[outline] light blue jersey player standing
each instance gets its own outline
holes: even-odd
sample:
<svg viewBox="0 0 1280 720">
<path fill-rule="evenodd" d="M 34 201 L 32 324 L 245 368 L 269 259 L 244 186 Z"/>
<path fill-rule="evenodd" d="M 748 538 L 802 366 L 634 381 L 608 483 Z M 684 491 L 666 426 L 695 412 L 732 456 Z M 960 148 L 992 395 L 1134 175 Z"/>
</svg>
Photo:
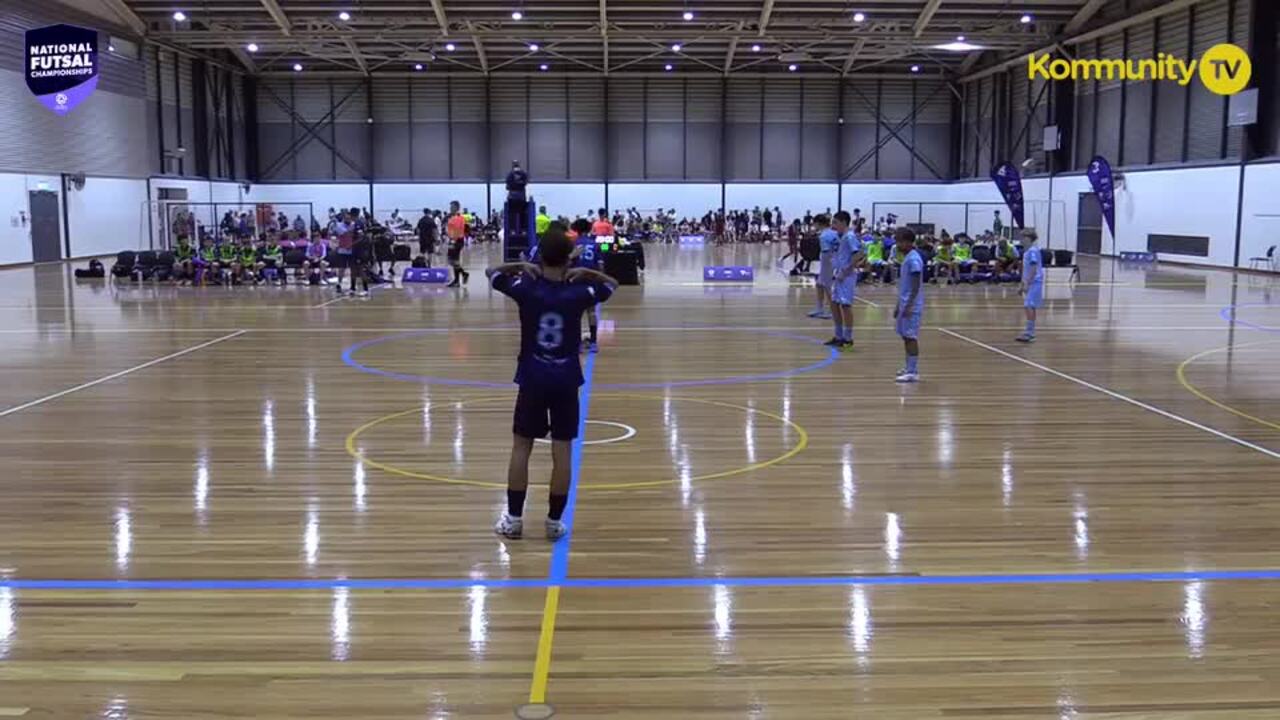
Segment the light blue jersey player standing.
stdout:
<svg viewBox="0 0 1280 720">
<path fill-rule="evenodd" d="M 1044 278 L 1044 270 L 1040 248 L 1035 244 L 1038 239 L 1037 233 L 1031 229 L 1023 230 L 1023 245 L 1021 293 L 1024 297 L 1024 305 L 1026 321 L 1024 333 L 1016 338 L 1017 342 L 1031 343 L 1035 340 L 1037 309 L 1043 304 Z"/>
<path fill-rule="evenodd" d="M 918 366 L 919 354 L 918 336 L 924 305 L 924 274 L 925 264 L 922 256 L 914 246 L 915 236 L 912 230 L 904 228 L 896 231 L 896 248 L 904 257 L 900 270 L 898 299 L 894 312 L 897 333 L 903 338 L 906 357 L 906 365 L 895 377 L 897 383 L 913 383 L 919 380 Z"/>
<path fill-rule="evenodd" d="M 839 240 L 839 234 L 829 227 L 830 223 L 830 218 L 824 215 L 818 215 L 814 221 L 819 229 L 820 266 L 818 278 L 816 284 L 816 302 L 815 309 L 807 315 L 812 318 L 827 319 L 832 317 L 828 310 L 832 269 L 831 261 L 838 246 Z"/>
<path fill-rule="evenodd" d="M 830 286 L 831 306 L 835 335 L 827 345 L 850 351 L 853 345 L 853 320 L 852 305 L 855 299 L 858 269 L 864 258 L 861 241 L 856 232 L 850 228 L 851 219 L 849 213 L 842 210 L 835 214 L 832 227 L 838 235 L 838 243 L 832 262 L 832 277 Z"/>
</svg>

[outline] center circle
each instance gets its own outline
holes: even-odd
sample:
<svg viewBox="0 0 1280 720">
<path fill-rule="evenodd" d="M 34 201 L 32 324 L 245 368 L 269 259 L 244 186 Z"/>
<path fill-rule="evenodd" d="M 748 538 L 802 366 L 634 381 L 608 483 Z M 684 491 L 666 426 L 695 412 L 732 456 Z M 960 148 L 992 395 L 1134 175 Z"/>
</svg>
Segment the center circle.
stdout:
<svg viewBox="0 0 1280 720">
<path fill-rule="evenodd" d="M 589 420 L 584 420 L 584 424 L 591 425 L 602 425 L 616 428 L 622 430 L 624 434 L 611 438 L 592 440 L 582 440 L 581 445 L 598 445 L 609 444 L 624 441 L 629 439 L 637 434 L 637 430 L 632 426 L 617 422 L 598 420 Z M 544 438 L 537 438 L 534 442 L 545 444 L 549 444 L 551 441 Z"/>
<path fill-rule="evenodd" d="M 839 350 L 824 345 L 823 341 L 809 336 L 781 331 L 761 330 L 719 326 L 683 326 L 662 329 L 663 331 L 726 332 L 765 336 L 813 345 L 825 357 L 811 364 L 771 372 L 664 382 L 612 383 L 597 383 L 593 386 L 599 390 L 665 389 L 669 388 L 735 384 L 761 382 L 787 378 L 823 369 L 833 364 L 840 356 Z M 356 357 L 358 353 L 372 347 L 427 335 L 462 333 L 475 329 L 493 330 L 495 328 L 438 328 L 379 337 L 353 344 L 344 349 L 341 356 L 343 363 L 358 371 L 397 380 L 422 384 L 506 389 L 515 387 L 513 383 L 396 372 L 363 363 Z M 617 328 L 625 333 L 627 328 Z"/>
<path fill-rule="evenodd" d="M 726 478 L 769 467 L 786 461 L 803 451 L 808 446 L 808 433 L 802 426 L 781 415 L 742 405 L 698 398 L 638 394 L 612 393 L 607 397 L 616 397 L 657 401 L 689 402 L 735 410 L 773 420 L 795 433 L 797 441 L 775 457 L 728 470 L 708 473 L 696 476 L 643 481 L 579 483 L 579 489 L 611 490 L 656 487 Z M 438 405 L 448 405 L 459 408 L 469 405 L 499 402 L 511 402 L 512 398 L 503 396 L 489 396 L 454 402 L 430 403 L 386 415 L 368 422 L 352 431 L 346 438 L 345 447 L 348 454 L 365 465 L 399 476 L 457 485 L 495 489 L 506 489 L 505 483 L 444 476 L 410 470 L 372 458 L 357 446 L 361 436 L 379 426 L 409 415 L 422 413 Z M 628 427 L 620 423 L 600 421 L 600 423 Z M 615 442 L 627 437 L 619 437 Z"/>
</svg>

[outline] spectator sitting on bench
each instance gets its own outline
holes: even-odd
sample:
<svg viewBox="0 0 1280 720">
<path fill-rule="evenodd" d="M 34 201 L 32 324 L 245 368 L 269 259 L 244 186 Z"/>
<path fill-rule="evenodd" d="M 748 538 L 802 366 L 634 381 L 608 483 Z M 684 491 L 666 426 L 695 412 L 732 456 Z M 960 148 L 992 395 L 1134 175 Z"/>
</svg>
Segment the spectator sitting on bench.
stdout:
<svg viewBox="0 0 1280 720">
<path fill-rule="evenodd" d="M 998 242 L 994 253 L 995 271 L 998 275 L 1017 272 L 1020 262 L 1017 250 L 1012 245 L 1007 238 L 1001 237 Z"/>
<path fill-rule="evenodd" d="M 177 246 L 174 252 L 175 262 L 173 268 L 172 277 L 183 285 L 188 284 L 190 280 L 194 278 L 194 271 L 195 251 L 186 235 L 179 236 Z"/>
<path fill-rule="evenodd" d="M 945 278 L 947 284 L 953 284 L 958 280 L 959 262 L 957 255 L 957 250 L 954 239 L 944 232 L 934 258 L 935 268 L 934 281 L 938 284 L 942 284 Z"/>
</svg>

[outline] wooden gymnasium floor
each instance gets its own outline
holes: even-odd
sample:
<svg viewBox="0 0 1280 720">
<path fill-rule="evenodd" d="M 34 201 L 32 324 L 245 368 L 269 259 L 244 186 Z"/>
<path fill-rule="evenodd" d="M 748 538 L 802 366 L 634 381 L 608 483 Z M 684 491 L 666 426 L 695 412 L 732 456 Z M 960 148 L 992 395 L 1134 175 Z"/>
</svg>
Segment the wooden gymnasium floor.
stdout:
<svg viewBox="0 0 1280 720">
<path fill-rule="evenodd" d="M 0 449 L 0 716 L 30 718 L 345 718 L 375 719 L 508 718 L 529 701 L 551 703 L 558 717 L 587 719 L 1280 718 L 1280 375 L 1280 283 L 1254 276 L 1172 267 L 1130 269 L 1086 259 L 1078 286 L 1052 285 L 1037 345 L 1016 346 L 1021 306 L 1015 287 L 929 288 L 921 385 L 894 385 L 902 347 L 891 329 L 891 289 L 862 290 L 856 353 L 833 358 L 819 344 L 831 329 L 802 317 L 811 296 L 769 268 L 779 250 L 651 247 L 646 285 L 622 289 L 604 311 L 603 350 L 590 367 L 589 417 L 571 538 L 554 546 L 539 538 L 503 543 L 491 534 L 509 442 L 515 308 L 475 278 L 468 292 L 379 290 L 370 301 L 334 301 L 320 289 L 122 289 L 74 282 L 65 266 L 0 271 Z M 699 270 L 712 253 L 719 262 L 755 262 L 763 275 L 754 287 L 703 287 Z M 530 517 L 541 517 L 545 492 L 531 493 Z M 477 276 L 487 253 L 470 253 Z"/>
</svg>

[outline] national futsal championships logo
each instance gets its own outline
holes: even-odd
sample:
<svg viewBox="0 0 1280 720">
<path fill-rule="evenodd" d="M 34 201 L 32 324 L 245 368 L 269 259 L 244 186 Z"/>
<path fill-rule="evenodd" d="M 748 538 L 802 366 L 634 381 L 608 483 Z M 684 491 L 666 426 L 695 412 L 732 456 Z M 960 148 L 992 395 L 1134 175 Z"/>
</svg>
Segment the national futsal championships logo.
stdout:
<svg viewBox="0 0 1280 720">
<path fill-rule="evenodd" d="M 64 24 L 60 24 L 26 31 L 25 75 L 28 87 L 41 103 L 59 115 L 64 115 L 88 98 L 96 89 L 99 71 L 97 31 Z"/>
<path fill-rule="evenodd" d="M 1028 55 L 1028 75 L 1029 79 L 1156 81 L 1176 82 L 1179 86 L 1186 86 L 1197 76 L 1207 89 L 1218 95 L 1233 95 L 1246 88 L 1251 77 L 1251 60 L 1244 50 L 1233 44 L 1224 43 L 1213 46 L 1198 59 L 1187 60 L 1160 52 L 1155 58 L 1131 59 L 1073 59 L 1053 58 L 1047 53 Z"/>
</svg>

